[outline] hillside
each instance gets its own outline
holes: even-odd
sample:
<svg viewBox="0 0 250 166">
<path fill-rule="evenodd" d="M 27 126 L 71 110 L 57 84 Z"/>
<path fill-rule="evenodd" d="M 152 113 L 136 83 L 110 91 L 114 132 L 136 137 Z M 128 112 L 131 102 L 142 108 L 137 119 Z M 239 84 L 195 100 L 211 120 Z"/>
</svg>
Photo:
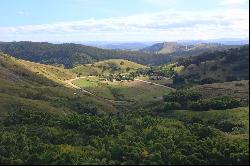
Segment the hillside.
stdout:
<svg viewBox="0 0 250 166">
<path fill-rule="evenodd" d="M 163 53 L 167 54 L 171 53 L 184 51 L 186 50 L 186 46 L 184 45 L 179 44 L 176 42 L 167 42 L 163 43 L 158 43 L 153 45 L 149 47 L 147 47 L 141 50 L 143 52 L 154 53 L 158 54 Z"/>
<path fill-rule="evenodd" d="M 206 43 L 188 44 L 183 44 L 176 42 L 166 42 L 164 43 L 159 43 L 149 47 L 147 47 L 141 50 L 143 52 L 149 53 L 164 54 L 170 54 L 173 56 L 193 56 L 201 54 L 207 52 L 220 51 L 225 50 L 231 48 L 235 48 L 239 46 L 227 45 L 225 45 L 213 43 Z"/>
<path fill-rule="evenodd" d="M 132 62 L 127 60 L 119 59 L 114 59 L 110 60 L 102 61 L 91 64 L 81 65 L 74 68 L 71 71 L 79 75 L 85 76 L 92 75 L 96 76 L 97 75 L 107 75 L 111 73 L 117 73 L 115 74 L 122 73 L 131 72 L 136 70 L 140 68 L 146 68 L 146 66 Z"/>
<path fill-rule="evenodd" d="M 219 83 L 208 84 L 202 85 L 198 85 L 191 88 L 189 89 L 192 91 L 197 92 L 202 94 L 203 98 L 207 99 L 212 98 L 218 97 L 229 96 L 235 98 L 249 101 L 249 80 L 241 80 L 243 81 L 238 81 Z"/>
<path fill-rule="evenodd" d="M 96 99 L 90 96 L 86 98 L 86 95 L 82 94 L 77 91 L 70 88 L 65 87 L 64 79 L 72 78 L 75 74 L 60 68 L 44 65 L 34 63 L 16 59 L 6 54 L 0 53 L 0 115 L 5 115 L 11 113 L 9 112 L 25 109 L 40 111 L 45 112 L 49 112 L 61 115 L 67 114 L 71 114 L 75 112 L 84 111 L 88 112 L 111 111 L 115 109 L 110 105 L 102 101 Z M 95 106 L 90 106 L 90 103 L 95 103 Z"/>
<path fill-rule="evenodd" d="M 177 60 L 178 67 L 178 72 L 176 76 L 176 83 L 182 83 L 186 82 L 197 84 L 203 84 L 219 82 L 226 82 L 241 80 L 249 80 L 249 44 L 240 48 L 232 49 L 225 51 L 218 51 L 211 53 L 205 53 L 201 55 L 193 57 L 185 58 L 181 58 Z"/>
<path fill-rule="evenodd" d="M 61 84 L 64 84 L 64 81 L 67 80 L 71 79 L 76 77 L 77 75 L 69 70 L 61 68 L 62 67 L 57 67 L 48 65 L 40 64 L 23 60 L 18 60 L 17 63 L 22 65 L 22 66 L 28 70 L 29 70 L 39 75 L 41 75 L 47 78 L 48 79 Z"/>
<path fill-rule="evenodd" d="M 108 60 L 79 66 L 72 69 L 68 69 L 17 59 L 6 54 L 0 53 L 0 141 L 1 148 L 0 153 L 0 164 L 64 164 L 81 165 L 85 164 L 124 165 L 148 164 L 169 165 L 191 164 L 191 165 L 220 163 L 227 164 L 248 164 L 249 130 L 249 111 L 248 104 L 245 100 L 249 91 L 249 81 L 241 81 L 207 85 L 195 86 L 189 91 L 184 89 L 176 91 L 159 83 L 170 79 L 152 81 L 150 78 L 146 81 L 138 79 L 133 80 L 111 81 L 102 77 L 79 77 L 72 82 L 76 86 L 84 88 L 80 90 L 67 87 L 65 80 L 77 77 L 80 73 L 88 75 L 90 71 L 96 71 L 102 74 L 116 72 L 122 72 L 135 73 L 140 71 L 146 75 L 151 74 L 170 76 L 177 71 L 179 77 L 183 77 L 188 85 L 193 78 L 182 75 L 190 65 L 203 66 L 203 62 L 209 63 L 210 61 L 227 68 L 228 73 L 237 65 L 246 66 L 238 72 L 242 72 L 249 68 L 247 60 L 249 47 L 245 46 L 240 49 L 236 49 L 177 60 L 175 64 L 153 67 L 147 67 L 130 61 L 119 59 Z M 237 78 L 241 79 L 245 78 L 245 74 L 238 73 Z M 243 98 L 245 102 L 241 102 Z"/>
<path fill-rule="evenodd" d="M 154 54 L 150 54 L 141 52 L 131 51 L 111 50 L 103 49 L 77 44 L 70 43 L 66 44 L 54 44 L 42 42 L 0 42 L 0 50 L 5 53 L 14 56 L 14 57 L 34 62 L 53 65 L 58 66 L 63 66 L 67 68 L 72 68 L 78 65 L 92 63 L 105 60 L 114 59 L 124 59 L 128 60 L 142 64 L 148 64 L 155 65 L 170 62 L 171 58 L 169 56 L 161 55 L 157 55 L 157 58 Z"/>
</svg>

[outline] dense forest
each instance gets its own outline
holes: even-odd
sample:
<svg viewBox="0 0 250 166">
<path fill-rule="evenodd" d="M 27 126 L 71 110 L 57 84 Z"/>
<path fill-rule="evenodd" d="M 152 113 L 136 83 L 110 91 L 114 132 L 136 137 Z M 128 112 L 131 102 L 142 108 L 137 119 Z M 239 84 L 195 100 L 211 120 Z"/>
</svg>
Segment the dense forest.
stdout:
<svg viewBox="0 0 250 166">
<path fill-rule="evenodd" d="M 246 129 L 244 125 L 228 121 L 222 122 L 231 115 L 222 111 L 220 115 L 213 113 L 209 115 L 216 119 L 201 118 L 199 114 L 192 116 L 181 117 L 176 114 L 174 118 L 164 118 L 157 116 L 153 116 L 144 111 L 116 116 L 95 116 L 84 114 L 79 116 L 78 114 L 66 117 L 54 116 L 50 114 L 34 111 L 21 110 L 10 114 L 11 115 L 0 125 L 0 143 L 1 147 L 0 154 L 0 163 L 3 164 L 102 164 L 124 164 L 128 165 L 135 164 L 167 164 L 172 165 L 187 164 L 191 165 L 208 164 L 247 164 L 249 159 L 248 144 L 248 140 L 240 136 L 235 138 L 236 133 L 244 134 Z M 235 129 L 229 134 L 222 131 L 228 127 Z M 246 114 L 246 110 L 241 111 L 237 113 Z"/>
</svg>

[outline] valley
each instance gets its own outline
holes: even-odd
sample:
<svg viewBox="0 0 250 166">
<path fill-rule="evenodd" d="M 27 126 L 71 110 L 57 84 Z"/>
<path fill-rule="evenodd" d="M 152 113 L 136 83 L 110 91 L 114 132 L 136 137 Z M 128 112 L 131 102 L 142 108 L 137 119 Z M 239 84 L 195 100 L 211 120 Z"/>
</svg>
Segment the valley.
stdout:
<svg viewBox="0 0 250 166">
<path fill-rule="evenodd" d="M 104 164 L 108 165 L 119 164 L 168 164 L 172 165 L 185 164 L 213 164 L 217 163 L 236 164 L 248 164 L 249 118 L 249 68 L 249 45 L 238 48 L 214 51 L 186 57 L 176 58 L 167 63 L 156 65 L 134 61 L 130 58 L 124 58 L 114 53 L 111 58 L 97 59 L 93 61 L 78 61 L 74 63 L 65 57 L 58 57 L 54 59 L 42 53 L 38 57 L 31 54 L 24 58 L 25 53 L 14 52 L 15 57 L 4 52 L 0 52 L 0 164 Z M 37 52 L 38 46 L 43 48 L 44 44 L 28 43 L 37 47 L 32 51 Z M 73 60 L 80 57 L 76 54 L 69 54 Z M 161 61 L 157 54 L 153 54 L 154 58 Z M 16 44 L 19 51 L 20 42 Z M 69 49 L 63 48 L 62 53 Z M 95 56 L 100 56 L 98 51 Z M 11 43 L 14 49 L 15 44 Z"/>
<path fill-rule="evenodd" d="M 0 165 L 145 165 L 249 165 L 249 0 L 100 0 L 1 0 L 0 9 Z"/>
<path fill-rule="evenodd" d="M 133 81 L 126 81 L 122 82 L 116 81 L 110 82 L 112 81 L 100 81 L 99 77 L 90 76 L 88 77 L 81 77 L 77 79 L 72 80 L 71 82 L 75 87 L 80 88 L 88 93 L 91 93 L 88 91 L 91 91 L 99 96 L 101 96 L 111 100 L 118 99 L 128 101 L 133 101 L 135 100 L 139 102 L 140 101 L 145 100 L 142 102 L 147 102 L 160 97 L 169 91 L 173 90 L 173 89 L 157 84 L 136 79 Z"/>
</svg>

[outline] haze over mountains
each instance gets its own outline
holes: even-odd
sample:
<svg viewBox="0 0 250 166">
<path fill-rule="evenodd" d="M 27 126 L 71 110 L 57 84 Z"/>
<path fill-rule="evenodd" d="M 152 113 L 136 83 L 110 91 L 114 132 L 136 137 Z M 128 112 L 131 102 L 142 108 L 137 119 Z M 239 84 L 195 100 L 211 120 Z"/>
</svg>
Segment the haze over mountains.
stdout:
<svg viewBox="0 0 250 166">
<path fill-rule="evenodd" d="M 205 43 L 191 44 L 193 45 L 187 44 L 180 44 L 176 42 L 165 42 L 163 43 L 159 43 L 149 47 L 145 48 L 141 50 L 142 52 L 160 54 L 172 54 L 172 53 L 176 55 L 177 54 L 185 54 L 189 52 L 190 54 L 194 55 L 198 53 L 199 54 L 204 52 L 208 52 L 216 50 L 225 50 L 229 48 L 234 48 L 239 46 L 235 45 L 226 45 L 214 43 Z"/>
<path fill-rule="evenodd" d="M 165 41 L 167 42 L 161 41 L 143 42 L 115 42 L 95 41 L 97 42 L 94 41 L 90 42 L 74 42 L 74 43 L 87 45 L 101 48 L 108 49 L 112 49 L 127 50 L 136 51 L 141 50 L 147 47 L 149 47 L 155 44 L 165 43 L 169 42 L 171 43 L 175 41 Z M 176 43 L 186 45 L 191 45 L 204 43 L 208 44 L 210 43 L 214 44 L 233 45 L 240 45 L 249 44 L 249 39 L 230 38 L 226 39 L 219 39 L 201 40 L 180 40 L 176 41 Z M 54 43 L 61 43 L 59 42 L 51 42 Z"/>
</svg>

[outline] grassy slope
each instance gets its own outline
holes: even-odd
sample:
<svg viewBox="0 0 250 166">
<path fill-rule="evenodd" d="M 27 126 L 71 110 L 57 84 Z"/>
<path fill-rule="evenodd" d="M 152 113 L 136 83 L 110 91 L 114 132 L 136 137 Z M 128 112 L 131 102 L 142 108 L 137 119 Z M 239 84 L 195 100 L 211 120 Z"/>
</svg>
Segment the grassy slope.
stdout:
<svg viewBox="0 0 250 166">
<path fill-rule="evenodd" d="M 113 111 L 115 109 L 113 107 L 104 101 L 100 101 L 92 97 L 83 95 L 82 93 L 77 93 L 77 95 L 73 95 L 76 91 L 72 89 L 68 88 L 61 84 L 65 75 L 67 79 L 75 76 L 62 69 L 28 62 L 18 60 L 14 58 L 4 54 L 0 53 L 0 114 L 5 116 L 8 112 L 21 109 L 29 109 L 34 110 L 47 111 L 52 112 L 57 114 L 68 113 L 72 113 L 72 110 L 76 110 L 75 109 L 77 102 L 84 104 L 84 103 L 88 104 L 95 103 L 99 110 L 109 111 Z"/>
<path fill-rule="evenodd" d="M 249 69 L 245 69 L 239 72 L 238 71 L 234 71 L 233 68 L 238 66 L 238 62 L 234 63 L 225 65 L 219 61 L 209 61 L 205 63 L 201 63 L 199 66 L 195 65 L 191 65 L 186 68 L 182 73 L 181 71 L 181 75 L 187 76 L 187 77 L 191 75 L 196 75 L 200 76 L 199 79 L 202 80 L 208 78 L 212 78 L 215 80 L 221 81 L 223 82 L 228 81 L 227 78 L 233 76 L 236 78 L 237 78 L 241 79 L 246 77 L 248 71 L 247 70 Z M 217 66 L 216 72 L 212 70 L 214 66 Z"/>
<path fill-rule="evenodd" d="M 99 96 L 113 100 L 118 100 L 135 101 L 143 103 L 146 102 L 154 100 L 159 97 L 169 92 L 169 90 L 163 87 L 161 87 L 137 81 L 129 82 L 101 82 L 96 78 L 84 78 L 74 81 L 73 83 L 98 95 Z"/>
<path fill-rule="evenodd" d="M 179 111 L 170 111 L 165 113 L 164 112 L 162 116 L 168 117 L 180 120 L 180 121 L 189 122 L 196 120 L 202 121 L 204 123 L 208 125 L 214 126 L 218 123 L 221 123 L 228 122 L 236 126 L 242 126 L 240 127 L 244 129 L 242 133 L 231 133 L 232 135 L 236 135 L 245 137 L 248 135 L 249 131 L 249 107 L 242 107 L 240 108 L 231 109 L 225 110 L 213 110 L 204 112 L 186 111 L 181 110 Z"/>
<path fill-rule="evenodd" d="M 40 64 L 32 62 L 22 60 L 18 60 L 19 65 L 20 64 L 27 69 L 37 74 L 42 75 L 50 80 L 54 80 L 52 81 L 59 83 L 64 83 L 65 79 L 66 80 L 72 79 L 76 77 L 76 74 L 72 72 L 69 70 L 64 69 L 59 67 L 56 67 L 48 65 Z"/>
<path fill-rule="evenodd" d="M 190 88 L 191 91 L 199 92 L 202 94 L 203 98 L 210 98 L 224 96 L 230 96 L 235 98 L 244 99 L 248 99 L 249 101 L 249 80 L 245 80 L 241 81 L 235 81 L 231 82 L 219 83 L 210 84 L 194 86 L 195 87 Z"/>
<path fill-rule="evenodd" d="M 212 43 L 210 44 L 206 43 L 202 43 L 198 44 L 190 45 L 186 48 L 186 46 L 185 45 L 174 42 L 167 42 L 165 43 L 159 43 L 149 47 L 142 49 L 142 51 L 151 53 L 166 54 L 171 54 L 177 56 L 191 56 L 198 55 L 205 52 L 211 52 L 217 50 L 225 50 L 231 48 L 236 48 L 239 46 L 232 46 L 234 45 L 229 46 L 227 45 L 223 45 Z"/>
<path fill-rule="evenodd" d="M 128 71 L 133 71 L 139 68 L 145 68 L 146 66 L 133 62 L 127 60 L 119 59 L 110 59 L 112 60 L 101 61 L 93 64 L 81 65 L 72 69 L 71 71 L 75 73 L 80 74 L 84 76 L 91 75 L 99 75 L 104 74 L 102 75 L 107 75 L 110 73 L 122 73 L 127 72 L 126 70 L 127 68 L 131 69 Z"/>
<path fill-rule="evenodd" d="M 149 78 L 151 77 L 147 76 L 140 76 L 142 77 L 137 77 L 137 79 L 143 80 L 158 84 L 162 85 L 166 85 L 174 83 L 173 82 L 173 80 L 168 78 L 162 78 L 162 80 L 153 80 Z"/>
<path fill-rule="evenodd" d="M 247 46 L 242 47 L 239 49 L 232 49 L 230 50 L 211 53 L 202 54 L 198 56 L 194 57 L 187 58 L 182 61 L 184 59 L 179 59 L 178 63 L 185 65 L 183 66 L 181 65 L 179 66 L 181 69 L 178 74 L 184 77 L 189 80 L 193 80 L 200 81 L 204 79 L 211 78 L 218 81 L 219 82 L 226 82 L 241 80 L 245 80 L 249 79 L 249 45 L 245 45 Z"/>
</svg>

